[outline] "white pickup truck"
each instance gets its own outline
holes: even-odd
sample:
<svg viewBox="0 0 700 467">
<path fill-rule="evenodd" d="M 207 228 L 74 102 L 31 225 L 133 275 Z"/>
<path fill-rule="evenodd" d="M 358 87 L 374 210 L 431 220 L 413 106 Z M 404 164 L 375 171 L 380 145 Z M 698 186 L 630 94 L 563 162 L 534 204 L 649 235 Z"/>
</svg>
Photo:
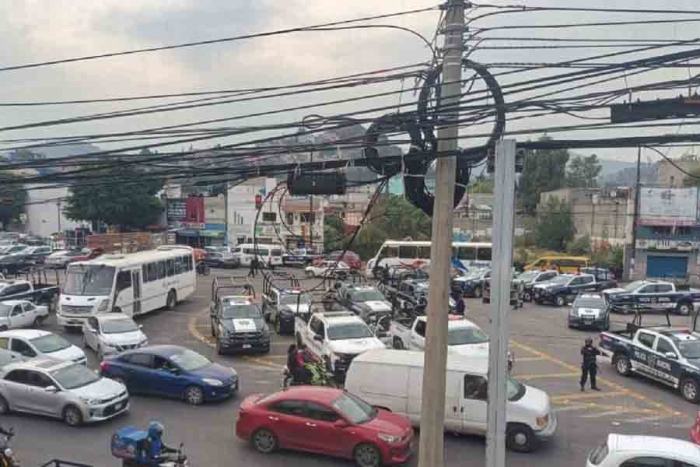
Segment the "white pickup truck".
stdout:
<svg viewBox="0 0 700 467">
<path fill-rule="evenodd" d="M 348 368 L 352 360 L 359 354 L 365 351 L 375 349 L 385 349 L 386 345 L 376 337 L 370 328 L 360 317 L 349 311 L 340 311 L 338 312 L 319 312 L 311 314 L 298 314 L 295 320 L 295 333 L 297 344 L 304 346 L 315 356 L 325 362 L 329 369 L 336 377 L 338 381 L 343 381 Z"/>
<path fill-rule="evenodd" d="M 448 350 L 453 353 L 466 356 L 488 356 L 489 350 L 489 337 L 479 326 L 459 315 L 450 315 L 448 323 Z M 403 318 L 398 318 L 392 321 L 388 333 L 392 347 L 396 349 L 402 349 L 423 351 L 425 346 L 425 336 L 427 325 L 427 316 L 412 316 Z M 513 355 L 508 351 L 508 368 L 512 370 L 513 360 Z"/>
</svg>

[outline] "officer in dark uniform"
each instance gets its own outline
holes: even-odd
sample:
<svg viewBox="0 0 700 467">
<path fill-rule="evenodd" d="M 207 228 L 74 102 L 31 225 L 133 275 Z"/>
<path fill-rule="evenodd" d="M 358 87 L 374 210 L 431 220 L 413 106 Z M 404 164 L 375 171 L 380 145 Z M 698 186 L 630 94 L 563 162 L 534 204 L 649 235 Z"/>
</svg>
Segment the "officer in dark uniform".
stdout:
<svg viewBox="0 0 700 467">
<path fill-rule="evenodd" d="M 585 344 L 581 349 L 581 354 L 583 358 L 581 369 L 580 387 L 582 392 L 585 390 L 585 385 L 590 374 L 591 385 L 591 389 L 597 391 L 601 390 L 596 386 L 597 362 L 597 356 L 600 355 L 600 351 L 595 347 L 593 345 L 593 341 L 590 337 L 585 339 Z"/>
</svg>

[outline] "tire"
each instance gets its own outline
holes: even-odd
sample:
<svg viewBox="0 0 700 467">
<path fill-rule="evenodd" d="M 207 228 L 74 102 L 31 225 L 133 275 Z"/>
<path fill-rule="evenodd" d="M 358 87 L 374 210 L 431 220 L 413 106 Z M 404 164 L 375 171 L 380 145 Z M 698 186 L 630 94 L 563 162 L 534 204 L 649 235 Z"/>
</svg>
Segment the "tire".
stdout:
<svg viewBox="0 0 700 467">
<path fill-rule="evenodd" d="M 382 463 L 381 455 L 377 447 L 368 443 L 362 443 L 355 448 L 353 452 L 353 458 L 358 467 L 380 467 Z"/>
<path fill-rule="evenodd" d="M 307 278 L 314 278 L 315 276 L 316 275 L 312 272 L 314 271 L 305 271 L 305 274 Z"/>
<path fill-rule="evenodd" d="M 7 331 L 8 329 L 8 327 L 4 325 L 2 326 L 0 326 L 0 331 Z"/>
<path fill-rule="evenodd" d="M 175 306 L 177 303 L 177 298 L 175 290 L 171 290 L 168 294 L 166 302 L 166 309 L 171 310 L 173 310 Z"/>
<path fill-rule="evenodd" d="M 5 415 L 9 413 L 10 412 L 10 408 L 8 403 L 1 395 L 0 397 L 0 415 Z"/>
<path fill-rule="evenodd" d="M 393 342 L 393 347 L 394 349 L 403 350 L 404 348 L 403 341 L 399 338 L 398 337 L 394 337 Z"/>
<path fill-rule="evenodd" d="M 35 327 L 39 327 L 43 324 L 45 317 L 40 316 L 36 316 L 33 322 L 33 326 Z"/>
<path fill-rule="evenodd" d="M 692 311 L 693 310 L 693 306 L 687 303 L 684 302 L 677 305 L 676 312 L 680 315 L 685 316 L 689 315 Z"/>
<path fill-rule="evenodd" d="M 483 295 L 483 291 L 482 287 L 478 286 L 474 288 L 473 292 L 473 296 L 476 298 L 481 298 Z"/>
<path fill-rule="evenodd" d="M 616 356 L 613 360 L 613 364 L 617 373 L 623 376 L 629 376 L 632 372 L 630 359 L 627 355 L 621 354 Z"/>
<path fill-rule="evenodd" d="M 700 400 L 700 385 L 697 380 L 691 377 L 684 377 L 681 381 L 681 383 L 679 387 L 681 395 L 686 401 L 693 403 L 698 403 Z"/>
<path fill-rule="evenodd" d="M 523 293 L 523 298 L 522 298 L 524 302 L 530 302 L 532 301 L 532 297 L 531 293 L 526 291 L 526 292 Z"/>
<path fill-rule="evenodd" d="M 263 428 L 256 431 L 251 437 L 251 442 L 254 448 L 259 452 L 263 454 L 269 454 L 277 450 L 278 446 L 278 441 L 276 435 L 271 431 L 267 429 Z"/>
<path fill-rule="evenodd" d="M 65 407 L 62 414 L 62 418 L 65 423 L 70 426 L 75 427 L 81 425 L 83 422 L 83 418 L 82 414 L 78 408 L 74 405 L 70 405 Z"/>
<path fill-rule="evenodd" d="M 555 304 L 560 307 L 565 305 L 566 303 L 566 301 L 564 297 L 562 296 L 557 296 L 555 300 Z"/>
<path fill-rule="evenodd" d="M 506 433 L 506 446 L 512 451 L 524 453 L 531 452 L 534 448 L 536 444 L 536 438 L 532 430 L 528 426 L 520 424 L 513 424 L 508 426 Z"/>
<path fill-rule="evenodd" d="M 204 402 L 204 394 L 201 388 L 197 386 L 188 386 L 185 391 L 184 398 L 187 403 L 191 405 L 202 405 Z"/>
</svg>

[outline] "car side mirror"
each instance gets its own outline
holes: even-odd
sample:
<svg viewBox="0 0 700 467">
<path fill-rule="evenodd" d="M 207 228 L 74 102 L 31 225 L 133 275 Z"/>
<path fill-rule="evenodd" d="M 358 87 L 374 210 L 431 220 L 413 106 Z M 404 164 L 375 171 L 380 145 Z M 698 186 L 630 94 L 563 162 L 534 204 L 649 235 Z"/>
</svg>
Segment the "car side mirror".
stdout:
<svg viewBox="0 0 700 467">
<path fill-rule="evenodd" d="M 54 394 L 59 392 L 58 388 L 55 386 L 54 385 L 50 385 L 50 386 L 45 387 L 45 392 Z"/>
<path fill-rule="evenodd" d="M 674 360 L 677 360 L 678 357 L 677 356 L 674 352 L 666 352 L 665 355 L 666 358 Z"/>
<path fill-rule="evenodd" d="M 320 334 L 315 334 L 314 336 L 314 340 L 316 341 L 323 342 L 323 336 L 319 335 Z"/>
<path fill-rule="evenodd" d="M 341 418 L 337 420 L 333 423 L 333 424 L 335 428 L 339 428 L 340 429 L 345 428 L 349 426 L 349 423 L 345 420 Z"/>
<path fill-rule="evenodd" d="M 139 330 L 142 330 L 143 329 L 143 325 L 141 324 L 139 324 L 138 327 Z"/>
</svg>

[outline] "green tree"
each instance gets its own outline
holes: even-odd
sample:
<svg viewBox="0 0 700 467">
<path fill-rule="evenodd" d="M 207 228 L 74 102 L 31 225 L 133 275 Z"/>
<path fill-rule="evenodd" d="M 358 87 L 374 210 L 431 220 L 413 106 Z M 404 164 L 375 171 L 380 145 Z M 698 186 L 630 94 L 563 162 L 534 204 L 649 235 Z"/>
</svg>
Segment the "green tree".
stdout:
<svg viewBox="0 0 700 467">
<path fill-rule="evenodd" d="M 6 230 L 9 225 L 13 222 L 17 222 L 21 214 L 26 213 L 27 193 L 24 187 L 19 183 L 20 178 L 14 174 L 4 173 L 0 173 L 0 222 L 2 222 L 2 229 Z"/>
<path fill-rule="evenodd" d="M 690 175 L 685 177 L 684 180 L 684 186 L 689 187 L 691 187 L 700 186 L 700 168 L 698 168 L 689 171 Z"/>
<path fill-rule="evenodd" d="M 539 213 L 535 233 L 535 239 L 537 247 L 557 251 L 565 251 L 566 245 L 574 238 L 574 228 L 572 211 L 569 203 L 556 197 L 549 197 L 544 209 Z"/>
<path fill-rule="evenodd" d="M 149 177 L 146 172 L 132 166 L 122 166 L 116 163 L 113 167 L 92 172 L 87 184 L 78 184 L 70 189 L 69 196 L 66 203 L 65 214 L 69 219 L 92 222 L 93 228 L 101 222 L 117 227 L 121 231 L 136 230 L 141 229 L 154 222 L 162 211 L 162 202 L 155 196 L 163 188 L 163 181 Z M 103 183 L 93 183 L 98 179 Z"/>
<path fill-rule="evenodd" d="M 567 186 L 575 188 L 593 188 L 597 186 L 597 180 L 602 168 L 596 154 L 593 154 L 587 157 L 577 156 L 572 158 L 568 165 L 566 176 Z"/>
<path fill-rule="evenodd" d="M 343 221 L 339 215 L 335 214 L 332 214 L 324 216 L 324 251 L 333 251 L 342 248 L 342 242 L 345 228 Z"/>
<path fill-rule="evenodd" d="M 566 165 L 569 159 L 568 149 L 557 149 L 555 150 L 540 150 L 528 151 L 525 155 L 523 171 L 520 181 L 519 189 L 523 208 L 526 214 L 535 215 L 540 193 L 558 189 L 564 186 L 566 171 Z M 546 141 L 552 139 L 544 136 L 539 141 Z"/>
<path fill-rule="evenodd" d="M 485 177 L 479 175 L 474 181 L 471 186 L 471 193 L 478 194 L 493 194 L 494 184 L 493 180 L 486 179 Z"/>
<path fill-rule="evenodd" d="M 590 237 L 586 235 L 575 239 L 568 245 L 568 252 L 573 255 L 582 256 L 586 256 L 590 255 L 591 251 L 591 241 Z"/>
</svg>

